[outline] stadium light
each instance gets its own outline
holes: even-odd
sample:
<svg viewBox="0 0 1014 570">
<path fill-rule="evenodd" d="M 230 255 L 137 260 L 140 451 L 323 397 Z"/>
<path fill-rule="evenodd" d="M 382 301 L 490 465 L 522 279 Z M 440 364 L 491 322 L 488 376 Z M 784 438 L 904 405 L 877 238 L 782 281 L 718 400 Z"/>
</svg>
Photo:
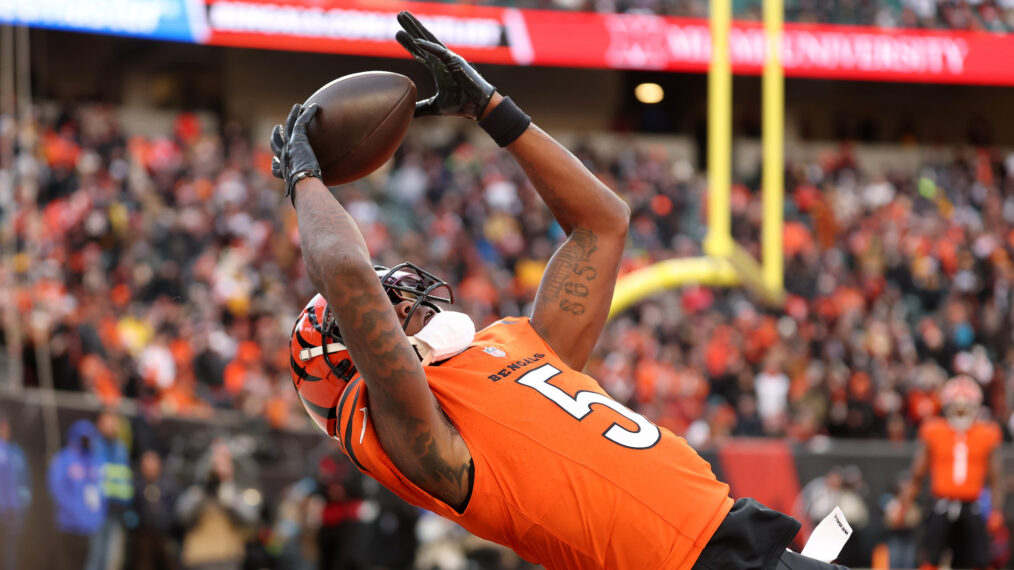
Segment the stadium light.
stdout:
<svg viewBox="0 0 1014 570">
<path fill-rule="evenodd" d="M 634 92 L 636 98 L 640 103 L 647 104 L 655 104 L 661 102 L 664 97 L 664 91 L 662 87 L 655 83 L 641 83 L 635 87 Z"/>
</svg>

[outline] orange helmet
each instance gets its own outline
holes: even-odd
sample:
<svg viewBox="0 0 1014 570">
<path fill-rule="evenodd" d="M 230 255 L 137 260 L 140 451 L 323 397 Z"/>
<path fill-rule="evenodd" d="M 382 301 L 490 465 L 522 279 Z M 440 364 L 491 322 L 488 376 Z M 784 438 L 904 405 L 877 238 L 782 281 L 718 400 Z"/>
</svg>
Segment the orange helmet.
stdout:
<svg viewBox="0 0 1014 570">
<path fill-rule="evenodd" d="M 974 422 L 983 400 L 982 390 L 976 381 L 967 375 L 959 375 L 946 382 L 941 391 L 940 397 L 945 416 L 957 429 L 967 429 Z"/>
<path fill-rule="evenodd" d="M 354 376 L 356 371 L 337 324 L 323 296 L 317 293 L 299 315 L 290 337 L 290 364 L 293 383 L 300 400 L 313 421 L 330 437 L 336 437 L 337 405 L 346 385 Z M 453 304 L 453 292 L 447 283 L 413 264 L 406 262 L 391 268 L 373 266 L 393 305 L 407 300 L 414 303 L 403 320 L 403 328 L 407 326 L 414 312 L 422 305 L 441 311 L 437 303 Z M 446 289 L 446 297 L 435 294 L 439 289 Z"/>
</svg>

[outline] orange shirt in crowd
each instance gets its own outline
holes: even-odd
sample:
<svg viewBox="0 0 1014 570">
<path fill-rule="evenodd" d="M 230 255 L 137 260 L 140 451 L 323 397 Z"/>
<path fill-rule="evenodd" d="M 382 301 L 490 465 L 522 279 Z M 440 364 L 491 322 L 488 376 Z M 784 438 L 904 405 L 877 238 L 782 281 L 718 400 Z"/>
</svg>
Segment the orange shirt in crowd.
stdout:
<svg viewBox="0 0 1014 570">
<path fill-rule="evenodd" d="M 931 490 L 933 497 L 965 501 L 977 501 L 984 486 L 992 451 L 1000 445 L 1002 437 L 999 427 L 993 422 L 977 421 L 966 431 L 956 431 L 945 418 L 935 417 L 925 421 L 920 428 L 919 437 L 926 444 L 929 458 L 931 482 Z"/>
<path fill-rule="evenodd" d="M 235 359 L 226 366 L 224 372 L 224 386 L 227 392 L 231 394 L 238 394 L 242 391 L 246 381 L 247 375 L 257 364 L 261 358 L 261 350 L 257 343 L 253 341 L 244 341 L 238 345 Z"/>
<path fill-rule="evenodd" d="M 474 484 L 468 505 L 461 514 L 414 485 L 397 469 L 382 448 L 369 417 L 369 400 L 364 382 L 358 376 L 351 381 L 339 401 L 337 435 L 342 450 L 362 470 L 411 503 L 451 519 L 478 536 L 509 546 L 526 559 L 551 569 L 618 568 L 690 569 L 731 506 L 728 486 L 714 478 L 709 465 L 683 440 L 611 399 L 593 379 L 569 368 L 534 331 L 528 319 L 503 319 L 478 333 L 470 349 L 436 366 L 425 367 L 432 391 L 468 446 L 474 463 Z"/>
</svg>

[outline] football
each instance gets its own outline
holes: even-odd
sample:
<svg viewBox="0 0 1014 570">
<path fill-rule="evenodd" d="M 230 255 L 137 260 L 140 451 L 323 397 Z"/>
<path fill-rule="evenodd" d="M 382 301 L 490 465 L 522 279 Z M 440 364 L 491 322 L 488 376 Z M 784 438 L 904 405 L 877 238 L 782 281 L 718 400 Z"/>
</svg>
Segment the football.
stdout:
<svg viewBox="0 0 1014 570">
<path fill-rule="evenodd" d="M 345 76 L 330 82 L 319 89 L 307 99 L 304 106 L 315 102 L 321 107 L 308 127 L 308 136 L 321 168 L 324 183 L 329 186 L 344 184 L 366 176 L 378 168 L 389 159 L 400 144 L 413 117 L 417 88 L 408 77 L 391 72 L 371 71 Z"/>
</svg>

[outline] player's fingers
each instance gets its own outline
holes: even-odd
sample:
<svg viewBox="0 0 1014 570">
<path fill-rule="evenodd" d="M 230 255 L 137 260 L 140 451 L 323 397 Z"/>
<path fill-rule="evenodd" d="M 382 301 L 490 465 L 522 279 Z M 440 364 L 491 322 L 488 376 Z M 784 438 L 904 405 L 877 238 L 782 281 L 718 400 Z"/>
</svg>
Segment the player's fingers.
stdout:
<svg viewBox="0 0 1014 570">
<path fill-rule="evenodd" d="M 291 109 L 285 124 L 284 131 L 284 138 L 286 141 L 290 138 L 297 119 L 301 110 L 301 105 L 297 103 Z"/>
<path fill-rule="evenodd" d="M 402 11 L 397 16 L 397 21 L 406 32 L 414 38 L 419 36 L 419 32 L 415 18 L 407 11 Z"/>
<path fill-rule="evenodd" d="M 415 108 L 414 117 L 430 116 L 439 114 L 439 110 L 436 104 L 436 96 L 434 96 L 424 100 L 418 101 Z"/>
<path fill-rule="evenodd" d="M 280 124 L 276 124 L 272 131 L 270 139 L 270 145 L 272 150 L 275 155 L 279 155 L 284 147 L 285 141 L 283 134 L 282 126 Z"/>
<path fill-rule="evenodd" d="M 406 11 L 402 11 L 397 15 L 397 20 L 404 30 L 414 38 L 422 37 L 421 31 L 419 28 L 420 25 L 417 19 L 410 13 Z"/>
<path fill-rule="evenodd" d="M 271 172 L 273 176 L 280 179 L 284 179 L 282 164 L 280 159 L 277 155 L 273 156 L 271 168 Z"/>
<path fill-rule="evenodd" d="M 438 58 L 445 63 L 450 63 L 453 56 L 451 52 L 443 45 L 422 39 L 415 39 L 414 43 L 428 53 Z"/>
<path fill-rule="evenodd" d="M 439 39 L 426 28 L 423 24 L 413 17 L 415 19 L 417 26 L 421 33 L 421 38 L 432 42 L 442 46 L 444 45 Z"/>
<path fill-rule="evenodd" d="M 398 21 L 402 26 L 413 38 L 420 39 L 424 39 L 436 43 L 440 43 L 433 34 L 428 31 L 411 13 L 404 11 L 398 14 Z"/>
<path fill-rule="evenodd" d="M 296 122 L 295 128 L 297 128 L 302 132 L 306 131 L 307 126 L 317 112 L 319 108 L 318 104 L 313 103 L 302 110 Z"/>
<path fill-rule="evenodd" d="M 426 62 L 425 58 L 426 54 L 419 49 L 414 43 L 412 36 L 404 31 L 398 31 L 396 34 L 396 39 L 402 46 L 408 52 L 417 60 L 425 64 Z"/>
</svg>

